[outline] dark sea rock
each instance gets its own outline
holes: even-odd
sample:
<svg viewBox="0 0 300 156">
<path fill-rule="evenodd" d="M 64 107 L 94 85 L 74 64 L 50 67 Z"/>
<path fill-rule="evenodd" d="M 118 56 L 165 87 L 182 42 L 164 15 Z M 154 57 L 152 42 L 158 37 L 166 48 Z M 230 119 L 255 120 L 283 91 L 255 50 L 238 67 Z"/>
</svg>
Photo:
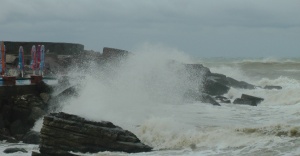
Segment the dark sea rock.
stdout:
<svg viewBox="0 0 300 156">
<path fill-rule="evenodd" d="M 263 99 L 263 98 L 251 96 L 250 95 L 242 94 L 241 98 L 239 98 L 235 99 L 233 103 L 236 104 L 242 104 L 247 105 L 256 106 L 265 99 Z"/>
<path fill-rule="evenodd" d="M 252 101 L 245 99 L 240 98 L 236 98 L 233 102 L 233 104 L 249 105 L 252 106 L 257 106 L 257 104 L 252 102 Z"/>
<path fill-rule="evenodd" d="M 22 152 L 23 153 L 29 153 L 23 148 L 8 148 L 6 149 L 2 152 L 7 153 L 9 154 L 10 153 Z"/>
<path fill-rule="evenodd" d="M 221 106 L 214 98 L 207 94 L 201 94 L 197 100 L 198 100 L 205 103 L 209 103 L 216 106 Z"/>
<path fill-rule="evenodd" d="M 265 89 L 271 89 L 269 90 L 274 89 L 281 90 L 283 88 L 280 86 L 268 86 L 268 85 L 263 88 Z"/>
<path fill-rule="evenodd" d="M 40 133 L 35 131 L 32 131 L 32 130 L 28 132 L 23 136 L 22 140 L 24 143 L 31 144 L 40 144 L 41 140 L 40 137 Z"/>
<path fill-rule="evenodd" d="M 13 142 L 22 141 L 23 136 L 33 127 L 35 122 L 40 118 L 47 113 L 48 105 L 39 95 L 33 94 L 26 94 L 24 95 L 20 95 L 5 97 L 0 97 L 0 127 L 1 135 L 0 140 L 8 140 L 8 142 Z M 45 96 L 48 93 L 44 93 Z"/>
<path fill-rule="evenodd" d="M 7 129 L 4 128 L 0 130 L 0 140 L 7 140 L 5 141 L 11 143 L 15 143 L 19 142 L 17 139 L 11 136 Z"/>
<path fill-rule="evenodd" d="M 104 47 L 103 50 L 102 56 L 105 58 L 110 58 L 123 57 L 128 55 L 129 53 L 128 51 L 114 48 Z"/>
<path fill-rule="evenodd" d="M 220 104 L 209 95 L 204 93 L 201 94 L 195 91 L 190 90 L 186 92 L 184 96 L 184 99 L 188 101 L 200 101 L 204 103 L 208 103 L 213 105 L 220 106 Z"/>
<path fill-rule="evenodd" d="M 208 78 L 204 83 L 204 88 L 203 92 L 208 94 L 211 95 L 215 96 L 218 95 L 222 95 L 228 92 L 230 88 L 229 86 L 228 88 L 228 86 L 217 81 L 213 78 Z"/>
<path fill-rule="evenodd" d="M 205 67 L 201 64 L 185 64 L 184 67 L 185 65 L 185 70 L 186 70 L 190 77 L 190 78 L 195 79 L 193 78 L 202 79 L 202 77 L 210 74 L 212 73 L 210 71 L 209 68 Z"/>
<path fill-rule="evenodd" d="M 144 152 L 151 151 L 152 148 L 146 145 L 142 144 L 138 138 L 132 133 L 119 127 L 114 125 L 113 123 L 104 121 L 100 122 L 95 122 L 86 120 L 83 118 L 73 115 L 60 112 L 61 113 L 52 113 L 44 117 L 43 126 L 41 130 L 41 136 L 40 153 L 48 155 L 66 155 L 70 154 L 69 151 L 85 153 L 96 153 L 102 151 L 120 151 L 132 153 L 137 152 Z"/>
<path fill-rule="evenodd" d="M 50 99 L 48 103 L 49 103 L 49 109 L 53 111 L 59 111 L 61 110 L 61 106 L 60 103 L 69 99 L 73 97 L 75 97 L 79 96 L 79 93 L 78 93 L 80 86 L 78 85 L 74 86 L 72 86 L 67 88 L 63 90 L 59 93 L 57 94 L 59 95 L 54 96 Z"/>
<path fill-rule="evenodd" d="M 257 88 L 253 85 L 243 81 L 239 81 L 234 79 L 230 77 L 227 77 L 227 82 L 228 80 L 229 86 L 230 86 L 234 88 L 247 89 L 254 89 Z"/>
</svg>

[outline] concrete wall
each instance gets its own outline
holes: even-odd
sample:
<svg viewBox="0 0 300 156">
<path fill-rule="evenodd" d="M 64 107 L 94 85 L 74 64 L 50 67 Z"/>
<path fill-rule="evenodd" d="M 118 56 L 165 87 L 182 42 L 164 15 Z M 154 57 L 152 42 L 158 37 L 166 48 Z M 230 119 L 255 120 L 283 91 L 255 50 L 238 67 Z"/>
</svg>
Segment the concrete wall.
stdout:
<svg viewBox="0 0 300 156">
<path fill-rule="evenodd" d="M 37 87 L 36 85 L 9 85 L 7 86 L 0 86 L 0 98 L 4 98 L 17 95 L 34 94 L 38 94 Z"/>
<path fill-rule="evenodd" d="M 44 45 L 47 52 L 48 49 L 50 53 L 54 53 L 60 55 L 66 55 L 77 54 L 83 51 L 84 51 L 84 45 L 80 44 L 72 43 L 66 43 L 48 42 L 22 42 L 8 41 L 4 41 L 4 43 L 6 47 L 6 53 L 9 54 L 18 54 L 19 47 L 22 46 L 23 46 L 25 54 L 26 55 L 30 55 L 30 52 L 33 45 Z"/>
</svg>

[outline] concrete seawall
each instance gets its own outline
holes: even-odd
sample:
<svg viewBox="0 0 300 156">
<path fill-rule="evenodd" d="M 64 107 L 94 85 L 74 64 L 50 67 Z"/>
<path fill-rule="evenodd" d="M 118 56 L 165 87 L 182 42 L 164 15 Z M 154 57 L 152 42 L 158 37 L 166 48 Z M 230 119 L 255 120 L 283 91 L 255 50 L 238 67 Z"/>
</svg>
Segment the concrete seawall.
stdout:
<svg viewBox="0 0 300 156">
<path fill-rule="evenodd" d="M 1 100 L 3 98 L 19 95 L 32 94 L 36 94 L 34 95 L 38 94 L 37 85 L 33 84 L 31 85 L 8 85 L 0 86 L 0 96 Z"/>
</svg>

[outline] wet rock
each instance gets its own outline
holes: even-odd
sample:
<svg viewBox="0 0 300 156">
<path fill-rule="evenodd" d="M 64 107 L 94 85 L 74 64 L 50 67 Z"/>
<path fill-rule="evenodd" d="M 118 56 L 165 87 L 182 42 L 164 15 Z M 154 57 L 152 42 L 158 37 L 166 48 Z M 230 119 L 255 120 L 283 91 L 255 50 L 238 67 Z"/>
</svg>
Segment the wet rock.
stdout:
<svg viewBox="0 0 300 156">
<path fill-rule="evenodd" d="M 233 104 L 238 104 L 247 105 L 256 106 L 258 105 L 249 100 L 240 98 L 236 98 L 233 102 Z"/>
<path fill-rule="evenodd" d="M 104 121 L 100 122 L 95 122 L 86 120 L 83 118 L 73 115 L 64 113 L 52 113 L 44 117 L 43 126 L 41 130 L 41 136 L 40 153 L 48 155 L 66 155 L 70 154 L 69 151 L 85 153 L 96 153 L 102 151 L 111 151 L 136 152 L 144 152 L 151 151 L 151 147 L 148 146 L 141 143 L 139 139 L 132 133 L 119 127 L 114 125 L 113 123 Z"/>
<path fill-rule="evenodd" d="M 16 143 L 20 141 L 16 140 L 13 136 L 12 138 L 9 132 L 6 128 L 2 128 L 1 130 L 0 128 L 0 140 L 6 140 L 6 142 L 12 143 Z"/>
<path fill-rule="evenodd" d="M 38 107 L 32 107 L 30 116 L 28 117 L 27 121 L 32 124 L 36 122 L 34 121 L 36 121 L 44 115 L 46 114 L 46 112 L 40 108 Z"/>
<path fill-rule="evenodd" d="M 31 131 L 27 132 L 23 137 L 22 140 L 24 143 L 31 144 L 39 144 L 40 142 L 40 133 L 35 131 Z"/>
<path fill-rule="evenodd" d="M 22 120 L 24 121 L 20 120 L 17 120 L 13 122 L 10 126 L 10 131 L 12 136 L 16 136 L 17 137 L 22 136 L 27 132 L 29 131 L 31 127 L 30 125 L 25 122 L 27 121 Z"/>
<path fill-rule="evenodd" d="M 184 95 L 184 99 L 188 101 L 200 101 L 204 103 L 208 103 L 213 105 L 220 106 L 220 104 L 209 95 L 204 93 L 201 94 L 201 93 L 194 91 L 191 90 L 187 91 Z"/>
<path fill-rule="evenodd" d="M 197 100 L 198 100 L 205 103 L 209 103 L 216 106 L 221 106 L 215 99 L 214 101 L 214 97 L 213 99 L 210 95 L 206 94 L 201 94 Z"/>
<path fill-rule="evenodd" d="M 251 96 L 246 94 L 242 94 L 241 98 L 239 98 L 235 99 L 233 103 L 236 104 L 242 104 L 247 105 L 256 106 L 265 99 L 262 98 L 253 96 Z"/>
<path fill-rule="evenodd" d="M 5 125 L 2 114 L 0 114 L 0 129 L 6 128 L 5 127 Z"/>
<path fill-rule="evenodd" d="M 227 77 L 227 82 L 228 80 L 229 86 L 230 86 L 234 88 L 247 89 L 254 89 L 257 88 L 253 85 L 243 81 L 239 81 L 234 79 L 230 77 Z"/>
<path fill-rule="evenodd" d="M 105 58 L 109 58 L 109 59 L 113 58 L 117 58 L 126 56 L 130 53 L 128 51 L 119 49 L 112 48 L 106 47 L 105 47 L 104 46 L 102 56 Z"/>
<path fill-rule="evenodd" d="M 187 72 L 192 79 L 195 78 L 202 79 L 202 77 L 208 75 L 212 73 L 210 71 L 209 68 L 205 67 L 201 64 L 185 64 L 185 68 Z"/>
<path fill-rule="evenodd" d="M 0 124 L 0 130 L 5 129 L 9 133 L 3 134 L 0 138 L 0 140 L 11 140 L 11 142 L 15 142 L 15 140 L 20 141 L 22 141 L 23 136 L 33 127 L 35 122 L 41 117 L 45 114 L 48 106 L 46 102 L 45 104 L 42 99 L 39 96 L 31 94 L 28 94 L 24 95 L 19 95 L 8 97 L 2 98 L 0 101 L 1 101 Z"/>
<path fill-rule="evenodd" d="M 265 89 L 271 89 L 269 90 L 274 89 L 281 90 L 283 88 L 280 86 L 270 86 L 268 85 L 263 88 Z"/>
<path fill-rule="evenodd" d="M 2 152 L 9 154 L 10 153 L 14 153 L 18 152 L 27 153 L 27 151 L 23 148 L 8 148 L 6 149 Z"/>
<path fill-rule="evenodd" d="M 263 101 L 265 99 L 262 98 L 249 95 L 245 94 L 242 94 L 241 98 L 244 99 L 246 99 L 254 102 L 258 104 L 259 103 Z"/>
<path fill-rule="evenodd" d="M 227 86 L 219 82 L 217 82 L 214 78 L 210 78 L 206 80 L 204 84 L 204 90 L 203 92 L 208 94 L 211 95 L 215 96 L 216 95 L 222 95 L 228 92 L 230 88 L 230 87 Z"/>
</svg>

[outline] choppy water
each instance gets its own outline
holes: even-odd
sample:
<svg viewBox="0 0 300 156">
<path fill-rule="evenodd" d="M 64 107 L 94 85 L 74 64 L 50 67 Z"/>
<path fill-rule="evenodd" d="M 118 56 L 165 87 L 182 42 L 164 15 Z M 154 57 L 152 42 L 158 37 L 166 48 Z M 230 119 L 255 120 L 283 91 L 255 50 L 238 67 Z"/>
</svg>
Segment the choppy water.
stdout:
<svg viewBox="0 0 300 156">
<path fill-rule="evenodd" d="M 229 59 L 217 58 L 193 60 L 184 54 L 175 50 L 159 47 L 144 47 L 136 50 L 135 55 L 131 56 L 120 68 L 112 69 L 108 72 L 95 68 L 89 67 L 91 74 L 87 74 L 86 80 L 78 98 L 63 103 L 63 111 L 80 115 L 92 120 L 108 120 L 126 129 L 130 130 L 138 136 L 142 142 L 155 148 L 153 152 L 132 154 L 140 156 L 149 155 L 210 155 L 214 156 L 223 155 L 300 155 L 300 98 L 299 94 L 300 84 L 300 59 L 271 59 L 267 58 L 259 59 Z M 169 69 L 167 63 L 170 59 L 186 63 L 199 62 L 210 68 L 212 72 L 222 73 L 236 79 L 246 81 L 259 86 L 272 85 L 281 85 L 283 90 L 270 90 L 258 89 L 252 90 L 232 89 L 225 96 L 233 99 L 244 93 L 265 98 L 263 102 L 256 107 L 243 105 L 224 104 L 220 107 L 198 102 L 186 102 L 181 98 L 186 88 L 193 86 L 184 75 L 178 75 L 177 69 Z M 101 152 L 94 155 L 129 155 L 121 152 Z M 37 122 L 35 129 L 38 130 L 41 126 L 41 122 Z M 35 151 L 37 146 L 27 146 Z M 5 148 L 8 144 L 1 144 L 1 149 Z M 81 153 L 79 155 L 92 155 Z"/>
</svg>

